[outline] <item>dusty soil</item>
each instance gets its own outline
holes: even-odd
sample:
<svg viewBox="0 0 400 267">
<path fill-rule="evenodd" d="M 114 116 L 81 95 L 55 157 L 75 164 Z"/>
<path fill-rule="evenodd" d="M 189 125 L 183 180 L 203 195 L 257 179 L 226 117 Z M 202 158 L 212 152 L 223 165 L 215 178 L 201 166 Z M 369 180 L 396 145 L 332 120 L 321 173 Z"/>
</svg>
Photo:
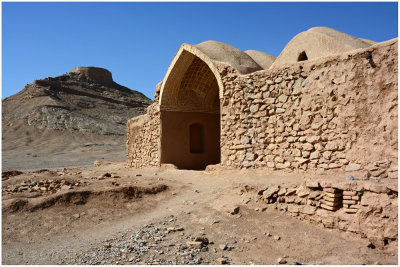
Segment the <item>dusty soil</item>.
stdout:
<svg viewBox="0 0 400 267">
<path fill-rule="evenodd" d="M 46 149 L 36 149 L 29 147 L 16 150 L 7 151 L 3 151 L 2 156 L 2 171 L 6 171 L 17 170 L 25 172 L 46 168 L 51 170 L 60 168 L 83 167 L 88 167 L 93 166 L 93 162 L 97 160 L 101 161 L 118 160 L 123 161 L 126 156 L 126 152 L 122 150 L 123 146 L 121 145 L 102 144 L 94 143 L 89 143 L 85 145 L 76 144 L 80 147 L 70 150 L 63 150 L 61 149 L 52 153 L 48 153 Z"/>
<path fill-rule="evenodd" d="M 228 264 L 278 264 L 278 259 L 289 264 L 398 264 L 397 242 L 391 243 L 382 249 L 370 249 L 368 240 L 357 235 L 324 228 L 287 216 L 268 205 L 262 206 L 246 195 L 240 193 L 241 189 L 264 184 L 300 183 L 305 179 L 304 174 L 257 171 L 215 171 L 211 172 L 164 169 L 127 170 L 122 162 L 114 162 L 95 167 L 64 169 L 26 173 L 10 177 L 2 182 L 2 264 L 218 264 L 217 258 L 224 258 Z M 53 185 L 51 191 L 29 190 L 9 193 L 24 181 L 28 184 L 41 183 Z M 204 241 L 199 248 L 192 247 L 188 242 L 196 239 Z M 236 206 L 240 208 L 237 214 L 230 214 Z"/>
</svg>

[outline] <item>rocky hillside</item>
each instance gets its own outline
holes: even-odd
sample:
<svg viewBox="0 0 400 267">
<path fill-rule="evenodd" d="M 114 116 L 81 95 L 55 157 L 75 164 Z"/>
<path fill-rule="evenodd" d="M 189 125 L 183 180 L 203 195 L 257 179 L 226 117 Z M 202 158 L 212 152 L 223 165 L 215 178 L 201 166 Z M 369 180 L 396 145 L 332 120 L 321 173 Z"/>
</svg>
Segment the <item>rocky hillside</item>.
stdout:
<svg viewBox="0 0 400 267">
<path fill-rule="evenodd" d="M 2 101 L 2 170 L 33 170 L 37 169 L 92 165 L 95 160 L 124 160 L 125 156 L 126 128 L 126 122 L 131 118 L 145 113 L 147 106 L 153 102 L 141 93 L 115 83 L 110 72 L 102 68 L 86 67 L 73 68 L 69 73 L 56 77 L 51 77 L 35 81 L 16 94 L 7 98 Z"/>
<path fill-rule="evenodd" d="M 63 75 L 56 77 L 51 77 L 35 81 L 27 86 L 20 92 L 3 100 L 2 105 L 3 110 L 2 114 L 3 128 L 12 127 L 22 121 L 26 125 L 32 126 L 41 130 L 48 129 L 64 131 L 100 134 L 105 135 L 125 135 L 125 125 L 128 119 L 145 113 L 147 107 L 152 101 L 141 93 L 115 83 L 110 72 L 105 69 L 90 67 L 78 67 Z"/>
</svg>

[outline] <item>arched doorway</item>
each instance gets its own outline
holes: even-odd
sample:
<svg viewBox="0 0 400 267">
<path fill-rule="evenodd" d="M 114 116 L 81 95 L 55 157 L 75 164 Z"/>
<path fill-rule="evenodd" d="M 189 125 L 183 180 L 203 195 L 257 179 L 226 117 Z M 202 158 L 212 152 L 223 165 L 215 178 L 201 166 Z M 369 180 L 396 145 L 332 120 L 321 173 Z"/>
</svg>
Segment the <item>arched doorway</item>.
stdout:
<svg viewBox="0 0 400 267">
<path fill-rule="evenodd" d="M 207 165 L 220 163 L 220 113 L 219 86 L 216 78 L 213 72 L 207 63 L 195 54 L 185 50 L 178 51 L 177 57 L 173 62 L 166 76 L 161 93 L 160 103 L 161 121 L 161 163 L 170 163 L 175 165 L 181 169 L 204 169 Z"/>
</svg>

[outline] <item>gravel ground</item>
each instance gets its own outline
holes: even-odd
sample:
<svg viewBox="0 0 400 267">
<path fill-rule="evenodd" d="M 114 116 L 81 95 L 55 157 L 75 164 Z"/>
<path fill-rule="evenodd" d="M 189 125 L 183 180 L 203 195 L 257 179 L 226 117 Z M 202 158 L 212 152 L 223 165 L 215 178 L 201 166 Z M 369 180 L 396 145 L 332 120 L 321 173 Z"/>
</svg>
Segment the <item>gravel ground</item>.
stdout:
<svg viewBox="0 0 400 267">
<path fill-rule="evenodd" d="M 206 237 L 198 237 L 186 235 L 184 229 L 180 227 L 176 219 L 173 215 L 158 223 L 154 223 L 146 224 L 137 231 L 127 231 L 114 238 L 105 240 L 98 243 L 87 250 L 74 256 L 77 257 L 72 262 L 60 261 L 59 264 L 88 264 L 92 265 L 117 264 L 155 264 L 168 265 L 187 264 L 191 265 L 196 264 L 214 264 L 214 257 L 210 257 L 210 254 L 205 252 L 209 251 L 209 243 Z M 186 244 L 189 240 L 200 240 L 202 248 L 197 248 L 191 247 Z M 181 243 L 176 243 L 171 240 L 173 235 L 181 235 Z"/>
</svg>

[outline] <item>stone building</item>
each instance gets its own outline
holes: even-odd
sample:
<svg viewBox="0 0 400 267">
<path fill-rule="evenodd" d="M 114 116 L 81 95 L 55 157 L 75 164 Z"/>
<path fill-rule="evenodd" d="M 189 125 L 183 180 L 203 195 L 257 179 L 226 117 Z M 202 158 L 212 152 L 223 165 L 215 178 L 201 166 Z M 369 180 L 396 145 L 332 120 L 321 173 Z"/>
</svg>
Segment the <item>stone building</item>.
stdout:
<svg viewBox="0 0 400 267">
<path fill-rule="evenodd" d="M 381 43 L 356 38 L 329 28 L 317 27 L 301 33 L 292 39 L 277 58 L 262 52 L 251 50 L 244 52 L 225 43 L 209 41 L 196 45 L 184 44 L 180 47 L 169 67 L 163 81 L 157 84 L 154 103 L 148 108 L 147 114 L 130 120 L 127 125 L 127 163 L 129 167 L 139 168 L 169 163 L 183 169 L 204 169 L 208 165 L 218 164 L 231 168 L 254 168 L 316 170 L 345 169 L 363 170 L 370 164 L 383 164 L 385 170 L 371 175 L 378 177 L 397 176 L 397 155 L 398 47 L 397 38 Z"/>
</svg>

